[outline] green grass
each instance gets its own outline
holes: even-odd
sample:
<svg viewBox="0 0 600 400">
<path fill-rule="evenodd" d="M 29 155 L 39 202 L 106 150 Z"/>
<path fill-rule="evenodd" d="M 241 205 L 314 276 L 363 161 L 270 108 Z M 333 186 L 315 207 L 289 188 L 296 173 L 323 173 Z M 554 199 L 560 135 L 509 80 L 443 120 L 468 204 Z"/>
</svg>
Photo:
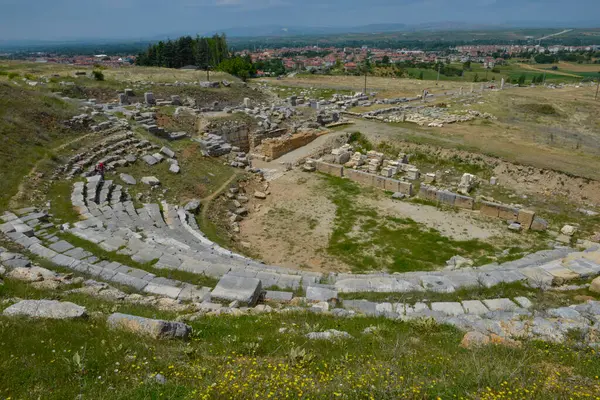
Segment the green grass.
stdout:
<svg viewBox="0 0 600 400">
<path fill-rule="evenodd" d="M 496 252 L 495 246 L 478 240 L 456 241 L 441 235 L 439 231 L 428 228 L 408 218 L 388 217 L 381 217 L 374 208 L 357 205 L 357 198 L 361 191 L 360 186 L 353 182 L 340 178 L 324 175 L 323 178 L 332 201 L 337 206 L 334 225 L 327 249 L 328 253 L 337 257 L 352 266 L 355 271 L 380 270 L 388 270 L 392 272 L 431 270 L 444 266 L 446 261 L 456 254 L 471 258 L 477 258 Z"/>
<path fill-rule="evenodd" d="M 545 115 L 554 115 L 559 114 L 555 107 L 550 104 L 528 103 L 530 104 L 522 104 L 521 107 L 524 112 L 530 112 Z"/>
<path fill-rule="evenodd" d="M 163 198 L 174 204 L 182 204 L 194 198 L 203 198 L 213 193 L 223 185 L 237 171 L 233 168 L 225 165 L 220 160 L 202 156 L 198 144 L 187 141 L 167 145 L 177 151 L 177 157 L 182 171 L 178 174 L 169 173 L 169 164 L 165 161 L 151 167 L 141 160 L 127 167 L 117 168 L 113 174 L 107 174 L 107 179 L 113 179 L 116 183 L 122 184 L 118 176 L 121 172 L 132 175 L 137 181 L 136 185 L 125 185 L 133 199 L 139 193 L 146 195 L 144 202 L 155 202 Z M 160 181 L 162 187 L 157 190 L 150 191 L 148 185 L 143 184 L 140 179 L 145 176 L 156 176 Z M 169 188 L 163 196 L 163 188 Z"/>
<path fill-rule="evenodd" d="M 347 143 L 355 147 L 358 147 L 363 152 L 367 152 L 373 150 L 373 144 L 360 132 L 353 132 L 348 139 Z"/>
<path fill-rule="evenodd" d="M 51 204 L 51 215 L 62 223 L 74 223 L 80 220 L 80 216 L 73 208 L 71 200 L 71 193 L 73 189 L 73 184 L 75 181 L 60 180 L 54 182 L 49 189 L 47 197 Z"/>
<path fill-rule="evenodd" d="M 56 98 L 47 96 L 34 90 L 26 89 L 0 82 L 0 135 L 3 141 L 0 151 L 0 171 L 2 178 L 0 194 L 0 209 L 7 208 L 9 201 L 17 192 L 22 178 L 27 175 L 37 162 L 51 155 L 51 148 L 78 134 L 75 130 L 63 128 L 60 123 L 75 114 L 77 110 L 71 105 Z"/>
<path fill-rule="evenodd" d="M 519 349 L 493 344 L 469 351 L 458 346 L 463 334 L 453 328 L 422 320 L 406 323 L 377 318 L 340 319 L 310 313 L 270 314 L 237 317 L 225 316 L 201 318 L 191 323 L 193 334 L 189 342 L 155 340 L 120 331 L 109 330 L 103 320 L 115 305 L 105 304 L 86 304 L 91 310 L 102 312 L 86 321 L 31 321 L 24 319 L 0 317 L 0 393 L 3 398 L 33 398 L 56 399 L 74 398 L 147 399 L 229 399 L 270 398 L 413 399 L 460 398 L 497 399 L 503 398 L 552 399 L 582 398 L 599 393 L 600 360 L 593 350 L 574 346 L 572 341 L 560 346 L 527 340 Z M 312 341 L 305 338 L 306 332 L 336 329 L 348 332 L 354 338 L 334 341 Z M 22 292 L 7 286 L 0 294 L 5 298 Z M 157 384 L 153 377 L 160 372 L 167 379 L 164 385 Z M 377 327 L 375 334 L 366 335 L 361 332 L 370 325 Z M 139 310 L 145 314 L 165 315 L 155 311 Z M 125 311 L 127 306 L 117 306 L 118 311 Z"/>
</svg>

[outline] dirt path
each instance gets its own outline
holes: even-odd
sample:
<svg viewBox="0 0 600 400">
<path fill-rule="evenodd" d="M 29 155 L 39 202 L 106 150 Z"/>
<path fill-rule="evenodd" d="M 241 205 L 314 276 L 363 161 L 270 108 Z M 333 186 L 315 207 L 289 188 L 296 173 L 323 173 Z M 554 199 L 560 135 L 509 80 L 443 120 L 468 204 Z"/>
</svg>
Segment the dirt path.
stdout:
<svg viewBox="0 0 600 400">
<path fill-rule="evenodd" d="M 273 165 L 274 164 L 281 165 L 281 163 L 294 163 L 306 157 L 310 156 L 324 146 L 330 141 L 335 140 L 335 138 L 345 135 L 345 131 L 332 131 L 332 132 L 318 137 L 310 143 L 294 150 L 269 163 Z"/>
<path fill-rule="evenodd" d="M 266 180 L 271 181 L 278 179 L 284 174 L 289 164 L 293 165 L 305 158 L 313 156 L 328 148 L 330 149 L 335 147 L 335 141 L 348 133 L 346 129 L 342 131 L 333 131 L 327 134 L 318 137 L 312 142 L 306 145 L 296 149 L 286 154 L 275 160 L 267 162 L 256 159 L 252 161 L 253 167 L 262 169 Z M 352 128 L 351 124 L 348 129 Z"/>
<path fill-rule="evenodd" d="M 201 215 L 202 219 L 205 219 L 211 202 L 214 198 L 221 194 L 227 187 L 229 185 L 240 175 L 236 170 L 233 175 L 216 190 L 211 194 L 201 199 L 202 208 Z"/>
<path fill-rule="evenodd" d="M 558 71 L 550 70 L 546 70 L 538 68 L 536 68 L 530 65 L 524 64 L 518 64 L 521 68 L 539 72 L 544 73 L 559 75 L 578 78 L 582 78 L 582 76 L 563 72 L 556 70 Z"/>
</svg>

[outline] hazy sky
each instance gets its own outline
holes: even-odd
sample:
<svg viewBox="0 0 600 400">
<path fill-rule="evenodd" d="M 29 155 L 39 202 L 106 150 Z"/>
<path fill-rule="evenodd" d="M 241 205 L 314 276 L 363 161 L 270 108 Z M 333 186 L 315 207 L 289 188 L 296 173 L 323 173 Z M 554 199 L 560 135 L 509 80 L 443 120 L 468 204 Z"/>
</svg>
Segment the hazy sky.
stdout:
<svg viewBox="0 0 600 400">
<path fill-rule="evenodd" d="M 298 26 L 352 26 L 377 23 L 405 23 L 410 24 L 431 22 L 454 21 L 489 24 L 523 21 L 557 22 L 562 25 L 572 22 L 595 21 L 600 25 L 600 0 L 477 0 L 131 0 L 0 0 L 0 40 L 27 39 L 105 38 L 145 38 L 164 34 L 183 33 L 195 34 L 241 26 L 281 25 Z"/>
</svg>

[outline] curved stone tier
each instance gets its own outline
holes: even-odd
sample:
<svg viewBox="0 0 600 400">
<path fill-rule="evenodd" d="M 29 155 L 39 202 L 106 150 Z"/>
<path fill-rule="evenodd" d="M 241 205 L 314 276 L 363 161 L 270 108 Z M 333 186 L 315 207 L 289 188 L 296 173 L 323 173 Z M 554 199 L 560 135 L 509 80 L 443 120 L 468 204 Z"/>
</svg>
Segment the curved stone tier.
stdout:
<svg viewBox="0 0 600 400">
<path fill-rule="evenodd" d="M 74 185 L 72 200 L 85 221 L 78 222 L 71 231 L 76 235 L 99 244 L 104 248 L 115 250 L 125 246 L 120 252 L 131 256 L 135 261 L 144 262 L 158 259 L 157 267 L 178 269 L 218 277 L 228 274 L 244 277 L 261 279 L 263 287 L 276 286 L 295 289 L 300 286 L 317 286 L 322 282 L 340 292 L 408 292 L 429 290 L 450 293 L 461 287 L 479 286 L 490 287 L 500 283 L 523 281 L 534 287 L 547 286 L 574 278 L 594 276 L 600 274 L 600 264 L 594 260 L 600 260 L 594 248 L 582 253 L 566 247 L 536 252 L 521 259 L 501 264 L 491 264 L 476 268 L 465 268 L 453 271 L 428 271 L 424 272 L 353 274 L 339 273 L 322 274 L 266 265 L 227 250 L 210 241 L 199 231 L 193 215 L 178 207 L 167 204 L 147 204 L 136 210 L 131 201 L 127 201 L 118 187 L 111 189 L 114 185 L 111 181 L 102 181 L 94 177 L 88 179 L 88 183 L 78 182 Z M 121 194 L 121 198 L 115 200 L 115 193 Z"/>
<path fill-rule="evenodd" d="M 137 210 L 124 189 L 110 180 L 105 181 L 99 176 L 92 176 L 83 181 L 74 183 L 71 202 L 83 219 L 67 230 L 78 237 L 96 244 L 107 251 L 115 251 L 139 263 L 155 262 L 154 268 L 181 270 L 217 278 L 228 275 L 249 279 L 258 279 L 263 288 L 276 287 L 290 289 L 321 287 L 343 292 L 401 292 L 430 291 L 450 293 L 459 288 L 483 286 L 490 287 L 500 283 L 522 281 L 533 287 L 543 287 L 577 278 L 585 278 L 600 274 L 600 253 L 596 247 L 580 253 L 567 247 L 533 253 L 521 259 L 502 264 L 491 264 L 476 268 L 465 268 L 453 271 L 425 271 L 421 272 L 356 274 L 336 273 L 325 274 L 266 265 L 223 248 L 206 238 L 198 228 L 194 216 L 182 208 L 168 204 L 145 204 Z M 85 269 L 96 275 L 112 273 L 97 270 L 96 257 L 80 249 L 74 252 L 70 243 L 56 249 L 44 246 L 34 234 L 32 227 L 41 226 L 46 215 L 29 208 L 21 217 L 8 213 L 3 218 L 7 223 L 1 226 L 3 232 L 41 256 L 68 267 L 76 261 L 85 262 Z M 122 266 L 107 262 L 99 268 L 117 270 Z M 147 272 L 141 271 L 131 275 L 136 279 L 143 279 Z M 143 285 L 142 290 L 155 290 L 152 286 L 147 288 Z M 135 286 L 141 287 L 143 283 L 135 280 Z M 146 279 L 160 279 L 148 275 Z M 129 267 L 124 266 L 118 273 Z"/>
<path fill-rule="evenodd" d="M 60 240 L 56 235 L 46 234 L 46 228 L 52 228 L 53 224 L 44 222 L 49 216 L 44 213 L 32 212 L 20 218 L 12 213 L 5 213 L 1 218 L 6 222 L 0 226 L 0 230 L 16 243 L 27 249 L 32 253 L 57 265 L 71 270 L 86 274 L 103 281 L 115 283 L 132 288 L 137 291 L 180 300 L 203 301 L 210 293 L 210 288 L 193 285 L 188 283 L 160 277 L 146 271 L 121 264 L 117 262 L 100 261 L 92 254 L 81 248 L 76 247 L 64 240 Z M 38 238 L 34 233 L 40 234 Z M 39 230 L 34 232 L 34 227 Z"/>
</svg>

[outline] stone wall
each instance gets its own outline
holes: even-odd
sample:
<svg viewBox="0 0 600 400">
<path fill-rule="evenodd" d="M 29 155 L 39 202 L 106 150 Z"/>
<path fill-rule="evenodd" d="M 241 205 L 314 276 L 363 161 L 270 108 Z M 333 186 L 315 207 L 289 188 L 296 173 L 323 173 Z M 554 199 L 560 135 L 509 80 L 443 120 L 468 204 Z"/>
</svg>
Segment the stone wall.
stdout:
<svg viewBox="0 0 600 400">
<path fill-rule="evenodd" d="M 288 130 L 286 128 L 277 129 L 268 131 L 261 131 L 255 132 L 250 135 L 250 144 L 252 148 L 260 145 L 263 140 L 271 138 L 277 138 L 287 133 Z"/>
<path fill-rule="evenodd" d="M 422 184 L 419 191 L 419 197 L 431 201 L 450 206 L 473 210 L 475 202 L 473 198 L 445 190 L 439 190 L 433 186 Z"/>
<path fill-rule="evenodd" d="M 481 201 L 480 206 L 480 214 L 494 218 L 499 218 L 508 221 L 514 221 L 519 223 L 524 230 L 530 230 L 536 219 L 534 211 L 515 208 L 502 204 L 485 201 Z M 471 197 L 458 194 L 444 190 L 439 190 L 433 186 L 422 184 L 419 191 L 420 198 L 455 207 L 473 210 L 475 205 L 475 199 Z M 536 230 L 545 230 L 545 221 L 538 218 L 541 222 L 539 227 L 533 228 Z"/>
<path fill-rule="evenodd" d="M 348 168 L 344 168 L 340 165 L 317 162 L 316 165 L 317 170 L 321 172 L 333 175 L 346 177 L 351 180 L 365 186 L 372 186 L 384 190 L 395 192 L 399 192 L 408 196 L 412 196 L 412 184 L 408 182 L 404 182 L 398 180 L 377 175 L 366 172 Z"/>
<path fill-rule="evenodd" d="M 480 211 L 482 215 L 498 218 L 508 221 L 514 221 L 519 223 L 523 229 L 527 230 L 530 229 L 535 218 L 535 212 L 530 210 L 514 208 L 506 205 L 492 202 L 482 201 Z"/>
<path fill-rule="evenodd" d="M 308 131 L 294 134 L 289 137 L 285 137 L 266 139 L 262 141 L 262 154 L 274 160 L 291 151 L 306 145 L 314 140 L 319 136 L 328 132 L 325 131 Z"/>
<path fill-rule="evenodd" d="M 344 175 L 344 169 L 342 166 L 334 164 L 324 163 L 326 162 L 316 161 L 315 164 L 317 171 L 331 175 L 339 177 L 343 177 Z"/>
</svg>

